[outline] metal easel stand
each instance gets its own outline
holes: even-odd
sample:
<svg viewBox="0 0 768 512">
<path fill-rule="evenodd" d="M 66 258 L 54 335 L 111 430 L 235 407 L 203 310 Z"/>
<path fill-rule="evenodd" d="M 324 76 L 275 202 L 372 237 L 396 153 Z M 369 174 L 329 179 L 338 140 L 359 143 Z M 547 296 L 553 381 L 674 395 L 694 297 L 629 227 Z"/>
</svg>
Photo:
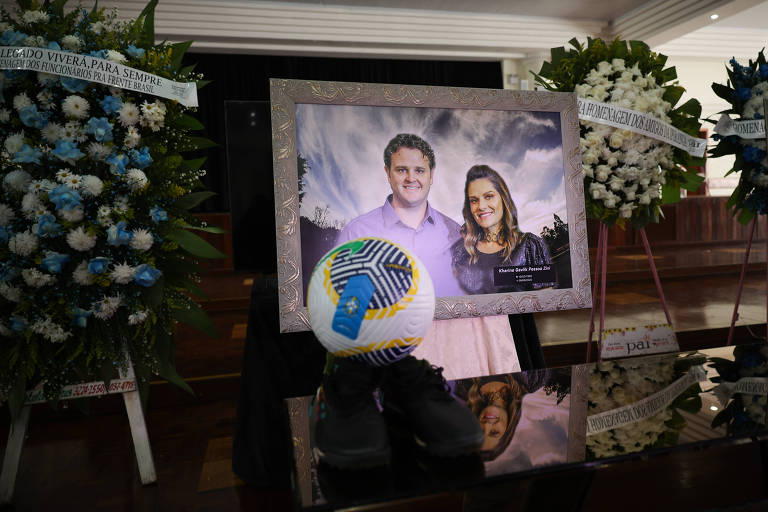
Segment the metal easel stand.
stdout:
<svg viewBox="0 0 768 512">
<path fill-rule="evenodd" d="M 105 389 L 104 383 L 99 381 L 66 386 L 62 389 L 61 400 L 87 397 L 118 393 L 122 394 L 128 418 L 141 481 L 145 485 L 156 482 L 157 478 L 144 415 L 138 391 L 133 365 L 129 357 L 127 371 L 120 370 L 120 378 L 111 381 L 108 389 Z M 6 449 L 0 474 L 0 504 L 10 503 L 13 495 L 29 419 L 32 404 L 44 402 L 42 390 L 40 386 L 27 392 L 27 399 L 18 417 L 12 420 Z"/>
</svg>

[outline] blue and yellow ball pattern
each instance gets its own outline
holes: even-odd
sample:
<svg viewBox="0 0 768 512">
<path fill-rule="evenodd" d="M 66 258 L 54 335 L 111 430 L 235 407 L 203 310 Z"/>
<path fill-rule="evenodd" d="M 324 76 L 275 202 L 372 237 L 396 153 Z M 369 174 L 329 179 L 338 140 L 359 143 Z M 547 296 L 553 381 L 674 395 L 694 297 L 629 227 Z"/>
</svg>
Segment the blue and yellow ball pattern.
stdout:
<svg viewBox="0 0 768 512">
<path fill-rule="evenodd" d="M 336 247 L 326 254 L 315 267 L 309 283 L 307 302 L 311 328 L 326 349 L 338 357 L 348 357 L 377 366 L 387 365 L 406 356 L 420 343 L 429 329 L 434 315 L 435 299 L 433 283 L 424 265 L 412 254 L 397 244 L 381 238 L 366 237 L 353 240 Z"/>
</svg>

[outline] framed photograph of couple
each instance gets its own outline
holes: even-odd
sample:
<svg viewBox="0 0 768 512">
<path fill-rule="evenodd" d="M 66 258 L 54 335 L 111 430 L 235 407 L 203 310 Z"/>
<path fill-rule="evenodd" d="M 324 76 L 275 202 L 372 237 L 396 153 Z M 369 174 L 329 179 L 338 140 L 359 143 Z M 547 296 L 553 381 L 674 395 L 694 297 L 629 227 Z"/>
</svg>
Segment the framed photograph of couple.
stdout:
<svg viewBox="0 0 768 512">
<path fill-rule="evenodd" d="M 592 307 L 576 96 L 568 93 L 271 79 L 270 85 L 281 332 L 309 330 L 305 298 L 314 265 L 337 244 L 362 236 L 384 237 L 401 245 L 421 259 L 433 280 L 436 297 L 435 319 L 522 313 Z"/>
</svg>

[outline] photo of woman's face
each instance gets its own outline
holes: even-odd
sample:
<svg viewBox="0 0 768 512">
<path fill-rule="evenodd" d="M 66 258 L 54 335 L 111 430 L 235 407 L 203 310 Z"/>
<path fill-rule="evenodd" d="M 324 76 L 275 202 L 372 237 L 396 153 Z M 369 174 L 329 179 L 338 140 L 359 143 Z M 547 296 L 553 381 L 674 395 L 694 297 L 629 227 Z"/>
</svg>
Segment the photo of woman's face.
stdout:
<svg viewBox="0 0 768 512">
<path fill-rule="evenodd" d="M 482 386 L 479 391 L 483 396 L 487 398 L 488 405 L 480 411 L 478 418 L 484 433 L 484 440 L 480 450 L 491 450 L 496 447 L 507 428 L 509 422 L 509 418 L 507 408 L 507 401 L 502 397 L 509 392 L 509 386 L 499 382 L 491 382 Z"/>
<path fill-rule="evenodd" d="M 478 225 L 484 229 L 489 229 L 494 227 L 502 221 L 503 215 L 503 203 L 500 195 L 489 178 L 481 178 L 468 183 L 467 192 L 471 212 Z"/>
</svg>

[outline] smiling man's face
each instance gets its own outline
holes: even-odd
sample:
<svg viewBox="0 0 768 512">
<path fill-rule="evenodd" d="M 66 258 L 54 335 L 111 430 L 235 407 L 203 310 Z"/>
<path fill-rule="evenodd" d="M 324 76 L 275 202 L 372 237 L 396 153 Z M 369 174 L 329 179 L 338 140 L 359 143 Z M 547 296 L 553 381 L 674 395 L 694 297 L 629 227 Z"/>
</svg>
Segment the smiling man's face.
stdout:
<svg viewBox="0 0 768 512">
<path fill-rule="evenodd" d="M 418 149 L 402 147 L 392 155 L 390 168 L 385 167 L 385 172 L 393 193 L 392 206 L 396 208 L 411 208 L 421 205 L 426 201 L 433 179 L 433 171 L 429 165 L 429 160 Z"/>
</svg>

